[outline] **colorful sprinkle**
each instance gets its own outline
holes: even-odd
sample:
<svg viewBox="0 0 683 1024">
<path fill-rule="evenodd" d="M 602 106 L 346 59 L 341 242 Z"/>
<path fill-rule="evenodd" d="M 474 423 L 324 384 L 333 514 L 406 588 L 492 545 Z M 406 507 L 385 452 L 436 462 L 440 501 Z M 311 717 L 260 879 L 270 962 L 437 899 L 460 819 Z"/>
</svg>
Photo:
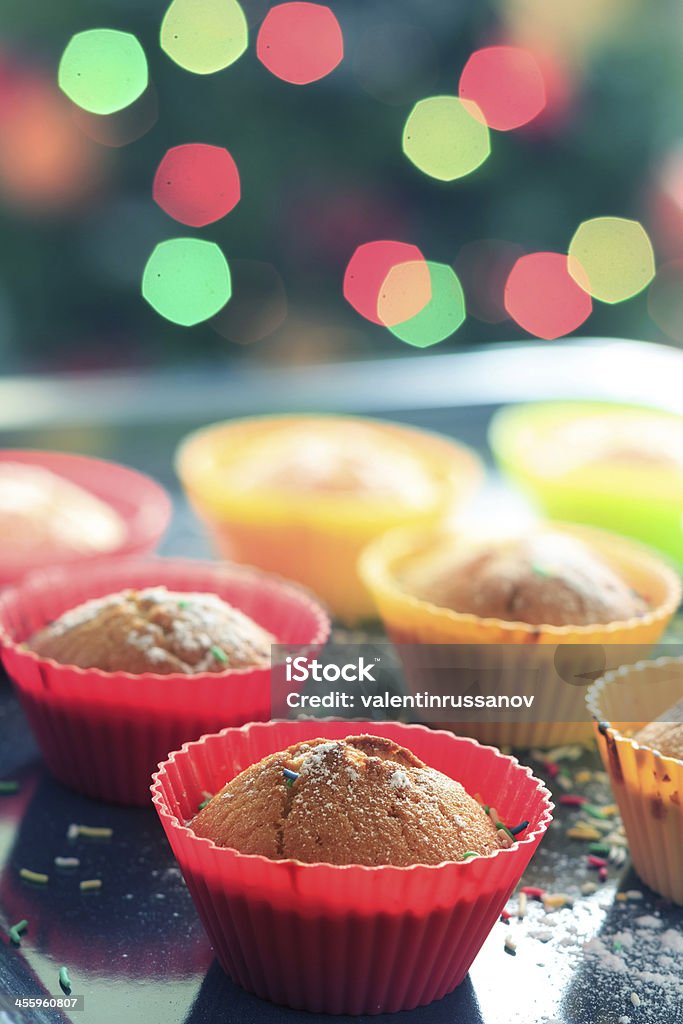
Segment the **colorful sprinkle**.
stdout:
<svg viewBox="0 0 683 1024">
<path fill-rule="evenodd" d="M 600 840 L 601 836 L 600 832 L 596 829 L 578 825 L 566 831 L 567 837 L 572 839 L 597 841 Z"/>
<path fill-rule="evenodd" d="M 87 879 L 81 881 L 79 887 L 81 891 L 92 891 L 101 889 L 102 885 L 102 879 Z"/>
<path fill-rule="evenodd" d="M 592 854 L 587 857 L 587 863 L 589 867 L 594 868 L 606 868 L 608 861 L 602 857 L 597 856 Z"/>
<path fill-rule="evenodd" d="M 632 992 L 630 996 L 631 1001 L 634 1007 L 639 1007 L 642 1002 L 639 996 L 636 992 Z"/>
<path fill-rule="evenodd" d="M 529 820 L 525 820 L 518 825 L 508 830 L 513 837 L 517 836 L 519 834 L 528 828 L 529 824 Z"/>
<path fill-rule="evenodd" d="M 561 805 L 573 807 L 579 807 L 589 802 L 586 797 L 576 794 L 564 794 L 558 799 Z"/>
<path fill-rule="evenodd" d="M 598 842 L 594 842 L 589 845 L 589 853 L 600 856 L 607 856 L 610 852 L 610 848 L 607 844 Z"/>
<path fill-rule="evenodd" d="M 573 901 L 571 897 L 564 893 L 557 893 L 555 894 L 546 894 L 542 899 L 543 904 L 545 909 L 548 910 L 560 909 L 564 907 L 573 907 Z"/>
<path fill-rule="evenodd" d="M 198 808 L 199 811 L 203 810 L 213 798 L 213 795 L 206 791 L 202 791 L 203 800 L 199 803 Z"/>
<path fill-rule="evenodd" d="M 502 909 L 500 916 L 500 920 L 504 923 L 508 923 L 512 915 L 507 909 Z"/>
<path fill-rule="evenodd" d="M 110 827 L 98 826 L 92 826 L 72 823 L 69 827 L 67 833 L 67 839 L 73 839 L 78 837 L 97 838 L 111 838 L 114 830 Z"/>
<path fill-rule="evenodd" d="M 75 857 L 66 857 L 58 856 L 54 858 L 54 865 L 59 868 L 75 868 L 80 866 L 80 860 Z"/>
<path fill-rule="evenodd" d="M 529 886 L 524 886 L 519 891 L 532 899 L 541 900 L 547 891 L 539 887 Z"/>
<path fill-rule="evenodd" d="M 292 785 L 299 777 L 301 774 L 289 769 L 285 768 L 283 770 L 283 774 L 286 780 Z"/>
<path fill-rule="evenodd" d="M 505 952 L 511 955 L 516 955 L 517 946 L 515 941 L 512 936 L 508 935 L 505 940 L 504 946 Z"/>
<path fill-rule="evenodd" d="M 19 872 L 21 878 L 35 884 L 44 885 L 49 882 L 49 876 L 43 873 L 37 872 L 27 868 L 21 868 Z"/>
<path fill-rule="evenodd" d="M 462 859 L 464 861 L 480 855 L 477 852 L 473 851 L 467 851 L 463 854 Z"/>
<path fill-rule="evenodd" d="M 229 663 L 229 658 L 225 652 L 221 648 L 214 644 L 210 649 L 210 653 L 220 662 L 224 664 Z"/>
<path fill-rule="evenodd" d="M 605 809 L 589 803 L 585 803 L 583 806 L 583 811 L 591 817 L 597 819 L 604 819 L 609 816 L 605 813 Z"/>
<path fill-rule="evenodd" d="M 4 781 L 0 781 L 0 795 L 11 795 L 17 793 L 19 790 L 20 786 L 18 782 L 13 780 L 6 780 Z"/>
<path fill-rule="evenodd" d="M 10 941 L 13 945 L 19 946 L 21 943 L 21 936 L 28 928 L 28 919 L 23 919 L 8 929 L 8 934 Z"/>
<path fill-rule="evenodd" d="M 526 914 L 527 906 L 527 895 L 523 892 L 520 891 L 518 901 L 517 916 L 519 920 L 524 919 Z"/>
<path fill-rule="evenodd" d="M 71 982 L 68 971 L 67 966 L 61 966 L 59 970 L 59 984 L 63 991 L 68 995 L 71 991 Z"/>
<path fill-rule="evenodd" d="M 608 876 L 608 872 L 607 867 L 601 867 L 599 870 L 599 878 L 601 882 L 607 881 Z"/>
</svg>

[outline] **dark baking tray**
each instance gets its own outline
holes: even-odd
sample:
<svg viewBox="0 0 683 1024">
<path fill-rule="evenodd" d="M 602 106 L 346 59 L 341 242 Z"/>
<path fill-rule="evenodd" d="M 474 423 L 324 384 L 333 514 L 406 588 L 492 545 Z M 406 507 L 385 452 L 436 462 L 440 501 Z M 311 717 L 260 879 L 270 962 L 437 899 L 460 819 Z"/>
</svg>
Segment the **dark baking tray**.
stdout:
<svg viewBox="0 0 683 1024">
<path fill-rule="evenodd" d="M 19 950 L 0 938 L 0 1021 L 70 1021 L 95 1024 L 145 1020 L 146 1024 L 304 1024 L 327 1018 L 274 1007 L 233 986 L 214 960 L 154 811 L 112 807 L 84 799 L 64 789 L 47 775 L 9 685 L 0 682 L 0 777 L 20 780 L 19 794 L 0 798 L 0 930 L 24 916 L 31 926 Z M 609 870 L 609 878 L 597 892 L 545 918 L 538 904 L 532 904 L 525 920 L 497 924 L 462 987 L 440 1002 L 390 1018 L 410 1024 L 617 1024 L 622 1016 L 637 1024 L 683 1023 L 683 910 L 666 905 L 643 886 L 627 865 Z M 174 482 L 170 455 L 178 438 L 199 421 L 188 415 L 184 420 L 141 426 L 134 423 L 61 427 L 58 442 L 44 431 L 14 430 L 2 439 L 5 444 L 41 447 L 47 444 L 119 459 L 153 474 L 172 490 L 177 512 L 164 546 L 165 554 L 206 555 L 206 545 Z M 566 839 L 566 829 L 577 813 L 563 806 L 525 877 L 525 883 L 554 891 L 576 891 L 583 882 L 596 878 L 585 866 L 585 845 Z M 101 892 L 82 895 L 72 875 L 54 872 L 49 887 L 39 889 L 18 881 L 18 868 L 71 852 L 65 833 L 71 822 L 109 825 L 115 830 L 111 841 L 78 840 L 77 852 L 87 873 L 105 880 Z M 495 405 L 486 403 L 472 406 L 382 409 L 382 414 L 458 436 L 483 451 L 487 424 Z M 60 994 L 56 975 L 61 964 L 69 966 L 74 992 L 85 996 L 85 1010 L 69 1014 L 32 1010 L 21 1013 L 10 1007 L 15 997 Z M 604 804 L 610 798 L 604 779 L 591 782 L 591 795 Z M 587 752 L 570 768 L 600 770 L 595 754 Z M 517 939 L 517 955 L 508 955 L 502 947 L 508 931 Z M 628 967 L 619 972 L 611 959 L 616 941 Z M 617 891 L 638 890 L 643 898 L 623 902 L 615 899 Z M 598 940 L 599 957 L 584 954 L 583 943 Z M 502 487 L 493 479 L 488 500 L 501 501 Z M 639 1008 L 631 1003 L 633 990 L 642 996 Z M 553 933 L 546 943 L 539 936 L 544 930 Z"/>
</svg>

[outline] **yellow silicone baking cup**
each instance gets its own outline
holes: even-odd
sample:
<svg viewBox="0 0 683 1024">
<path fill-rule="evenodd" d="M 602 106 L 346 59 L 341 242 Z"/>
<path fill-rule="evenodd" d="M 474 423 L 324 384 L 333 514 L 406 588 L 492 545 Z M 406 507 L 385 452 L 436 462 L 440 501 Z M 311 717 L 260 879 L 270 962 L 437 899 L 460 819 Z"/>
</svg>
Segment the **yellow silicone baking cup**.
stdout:
<svg viewBox="0 0 683 1024">
<path fill-rule="evenodd" d="M 357 572 L 357 557 L 368 543 L 386 531 L 405 523 L 425 528 L 458 511 L 477 488 L 484 474 L 480 461 L 470 449 L 443 436 L 392 423 L 348 417 L 324 417 L 325 422 L 336 421 L 343 432 L 345 423 L 365 423 L 408 445 L 419 456 L 436 485 L 434 502 L 417 510 L 395 502 L 351 496 L 313 495 L 309 492 L 287 494 L 263 489 L 252 491 L 239 490 L 231 484 L 230 465 L 244 447 L 260 435 L 308 422 L 313 431 L 321 416 L 260 416 L 216 424 L 189 435 L 181 444 L 176 455 L 176 469 L 194 509 L 206 525 L 221 556 L 268 570 L 305 585 L 325 601 L 335 617 L 350 623 L 374 616 L 374 605 Z"/>
<path fill-rule="evenodd" d="M 394 530 L 371 544 L 360 558 L 360 574 L 376 602 L 378 612 L 392 641 L 400 645 L 471 645 L 480 650 L 476 657 L 487 672 L 495 672 L 501 686 L 515 693 L 515 681 L 534 664 L 527 648 L 550 644 L 653 645 L 663 634 L 681 600 L 681 582 L 676 572 L 652 552 L 631 541 L 593 528 L 555 522 L 552 527 L 584 540 L 624 578 L 631 587 L 647 598 L 652 610 L 642 617 L 606 625 L 560 626 L 537 626 L 461 613 L 419 599 L 400 588 L 400 571 L 412 560 L 434 550 L 441 541 L 452 546 L 456 533 L 412 528 Z M 570 742 L 591 743 L 592 729 L 585 712 L 585 689 L 571 684 L 561 686 L 548 657 L 540 655 L 536 664 L 538 684 L 534 705 L 534 721 L 502 722 L 460 722 L 451 724 L 460 734 L 473 736 L 485 744 L 548 747 Z M 517 662 L 507 645 L 525 645 L 527 651 Z M 418 689 L 428 682 L 413 670 L 410 685 Z"/>
<path fill-rule="evenodd" d="M 587 706 L 595 721 L 595 731 L 601 756 L 609 776 L 627 836 L 634 868 L 645 883 L 664 898 L 683 906 L 683 760 L 664 756 L 654 749 L 642 746 L 630 737 L 641 727 L 656 718 L 683 697 L 683 657 L 646 661 L 608 673 L 591 687 L 587 695 Z"/>
</svg>

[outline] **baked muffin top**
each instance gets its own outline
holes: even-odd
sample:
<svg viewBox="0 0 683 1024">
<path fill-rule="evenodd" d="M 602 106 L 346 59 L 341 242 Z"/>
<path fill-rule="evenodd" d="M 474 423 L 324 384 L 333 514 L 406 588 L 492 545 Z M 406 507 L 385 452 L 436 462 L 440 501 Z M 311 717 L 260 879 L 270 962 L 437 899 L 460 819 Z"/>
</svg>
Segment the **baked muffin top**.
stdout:
<svg viewBox="0 0 683 1024">
<path fill-rule="evenodd" d="M 586 467 L 621 464 L 646 469 L 650 467 L 683 472 L 683 419 L 647 411 L 625 410 L 613 410 L 595 414 L 584 414 L 553 427 L 549 426 L 542 437 L 536 438 L 529 449 L 529 461 L 544 475 L 555 476 Z"/>
<path fill-rule="evenodd" d="M 42 556 L 51 561 L 62 555 L 84 555 L 110 552 L 120 546 L 126 538 L 126 525 L 115 510 L 81 487 L 41 466 L 0 460 L 0 544 L 7 557 L 16 560 L 30 557 L 32 561 L 39 561 Z"/>
<path fill-rule="evenodd" d="M 242 612 L 213 594 L 170 591 L 161 586 L 137 590 L 127 590 L 88 601 L 65 613 L 30 639 L 27 646 L 37 654 L 64 664 L 110 671 L 195 674 L 241 668 L 270 666 L 270 645 L 276 642 L 275 638 Z"/>
<path fill-rule="evenodd" d="M 247 491 L 268 490 L 285 494 L 302 493 L 395 500 L 409 507 L 420 507 L 434 501 L 435 485 L 429 470 L 408 442 L 376 424 L 322 418 L 304 419 L 300 423 L 280 424 L 271 431 L 261 432 L 240 446 L 239 454 L 230 462 L 231 486 Z"/>
<path fill-rule="evenodd" d="M 310 863 L 406 866 L 464 859 L 467 853 L 486 855 L 512 842 L 458 782 L 429 767 L 408 750 L 386 738 L 360 734 L 341 740 L 314 739 L 298 743 L 264 758 L 235 777 L 189 823 L 195 834 L 247 854 L 257 854 L 276 860 L 290 858 Z M 297 775 L 288 780 L 285 771 Z"/>
<path fill-rule="evenodd" d="M 633 738 L 642 746 L 658 750 L 662 755 L 683 760 L 683 698 L 673 706 L 667 710 L 654 721 L 646 725 L 635 734 Z"/>
<path fill-rule="evenodd" d="M 454 541 L 451 546 L 422 556 L 404 568 L 400 581 L 403 588 L 412 595 L 438 606 L 477 616 L 535 625 L 570 626 L 601 625 L 645 615 L 649 607 L 646 600 L 634 591 L 602 557 L 581 540 L 549 529 L 518 537 L 495 541 Z"/>
</svg>

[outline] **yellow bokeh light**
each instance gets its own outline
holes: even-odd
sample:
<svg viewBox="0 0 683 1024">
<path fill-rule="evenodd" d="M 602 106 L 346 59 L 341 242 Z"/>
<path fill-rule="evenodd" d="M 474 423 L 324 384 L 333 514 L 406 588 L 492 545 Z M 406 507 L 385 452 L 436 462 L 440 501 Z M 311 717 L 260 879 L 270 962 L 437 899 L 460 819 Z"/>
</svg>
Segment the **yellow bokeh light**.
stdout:
<svg viewBox="0 0 683 1024">
<path fill-rule="evenodd" d="M 490 152 L 490 139 L 488 127 L 479 108 L 474 102 L 450 96 L 436 96 L 421 100 L 413 108 L 406 122 L 403 135 L 403 150 L 408 159 L 425 174 L 443 181 L 451 181 L 471 173 L 487 158 Z"/>
<path fill-rule="evenodd" d="M 211 74 L 229 66 L 245 52 L 248 42 L 248 25 L 242 8 L 236 0 L 173 0 L 164 17 L 161 27 L 160 43 L 162 48 L 172 60 L 184 69 L 197 74 Z"/>
<path fill-rule="evenodd" d="M 599 217 L 583 222 L 579 227 L 571 241 L 569 249 L 570 260 L 569 265 L 570 272 L 579 285 L 596 299 L 611 304 L 623 301 L 634 296 L 644 289 L 654 277 L 655 265 L 653 248 L 647 233 L 639 222 L 618 217 Z M 577 262 L 583 273 L 578 273 L 573 260 Z"/>
<path fill-rule="evenodd" d="M 381 322 L 389 328 L 405 322 L 418 314 L 425 308 L 432 298 L 431 276 L 427 262 L 423 260 L 403 263 L 392 267 L 382 285 L 378 298 L 377 315 Z"/>
</svg>

